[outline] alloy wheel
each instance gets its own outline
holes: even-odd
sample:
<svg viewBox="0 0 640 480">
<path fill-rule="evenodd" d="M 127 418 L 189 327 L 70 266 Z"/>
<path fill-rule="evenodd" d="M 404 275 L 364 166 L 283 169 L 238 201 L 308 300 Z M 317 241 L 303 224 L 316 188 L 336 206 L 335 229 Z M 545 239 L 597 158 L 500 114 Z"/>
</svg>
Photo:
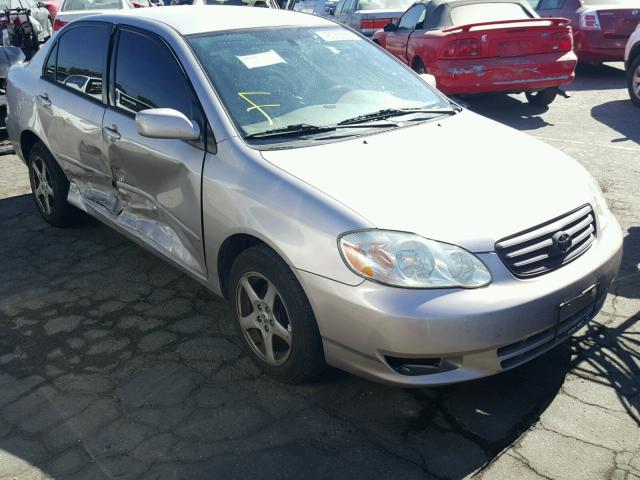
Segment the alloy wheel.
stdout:
<svg viewBox="0 0 640 480">
<path fill-rule="evenodd" d="M 44 161 L 41 157 L 37 156 L 32 159 L 31 170 L 31 179 L 33 192 L 37 203 L 42 212 L 46 215 L 51 215 L 53 211 L 54 197 L 54 188 L 53 190 L 51 175 Z"/>
<path fill-rule="evenodd" d="M 261 274 L 254 272 L 248 272 L 241 277 L 236 290 L 236 311 L 241 330 L 252 351 L 263 361 L 271 365 L 281 365 L 286 362 L 291 353 L 293 333 L 287 310 L 282 298 L 275 286 Z"/>
<path fill-rule="evenodd" d="M 632 88 L 634 93 L 639 100 L 640 98 L 640 64 L 639 64 L 636 69 L 633 75 L 632 82 Z"/>
</svg>

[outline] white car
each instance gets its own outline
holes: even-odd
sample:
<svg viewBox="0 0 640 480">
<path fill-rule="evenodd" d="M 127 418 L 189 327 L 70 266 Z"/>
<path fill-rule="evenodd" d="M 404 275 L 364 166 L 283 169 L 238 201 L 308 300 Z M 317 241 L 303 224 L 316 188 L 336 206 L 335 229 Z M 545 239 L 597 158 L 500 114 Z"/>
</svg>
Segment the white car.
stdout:
<svg viewBox="0 0 640 480">
<path fill-rule="evenodd" d="M 631 100 L 635 105 L 640 106 L 640 25 L 639 23 L 635 30 L 630 37 L 625 48 L 625 66 L 627 73 L 628 90 Z"/>
<path fill-rule="evenodd" d="M 61 5 L 55 18 L 53 27 L 55 32 L 59 30 L 68 23 L 79 18 L 100 13 L 121 10 L 128 10 L 136 8 L 131 0 L 64 0 Z"/>
</svg>

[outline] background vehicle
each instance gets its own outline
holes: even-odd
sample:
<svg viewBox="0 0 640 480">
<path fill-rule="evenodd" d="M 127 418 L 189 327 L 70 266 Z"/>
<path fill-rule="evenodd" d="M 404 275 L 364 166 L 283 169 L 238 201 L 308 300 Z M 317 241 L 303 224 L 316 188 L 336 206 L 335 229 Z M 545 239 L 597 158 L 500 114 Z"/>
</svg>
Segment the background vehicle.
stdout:
<svg viewBox="0 0 640 480">
<path fill-rule="evenodd" d="M 61 3 L 61 0 L 45 0 L 44 4 L 50 14 L 52 19 L 55 19 L 56 16 Z"/>
<path fill-rule="evenodd" d="M 279 7 L 276 0 L 171 0 L 171 5 L 190 5 L 197 6 L 208 5 L 231 6 L 247 6 L 254 7 L 273 8 L 278 9 Z"/>
<path fill-rule="evenodd" d="M 309 13 L 325 17 L 333 15 L 338 2 L 335 0 L 288 0 L 284 7 L 286 9 L 304 13 Z"/>
<path fill-rule="evenodd" d="M 335 7 L 334 14 L 335 19 L 341 23 L 361 32 L 365 36 L 372 36 L 375 31 L 398 19 L 411 4 L 414 0 L 340 0 Z"/>
<path fill-rule="evenodd" d="M 625 50 L 625 67 L 627 74 L 628 89 L 630 97 L 634 104 L 640 107 L 640 23 L 628 40 Z"/>
<path fill-rule="evenodd" d="M 43 42 L 53 34 L 53 21 L 51 15 L 43 2 L 31 0 L 0 0 L 0 15 L 6 20 L 5 9 L 18 10 L 23 10 L 22 17 L 24 18 L 27 9 L 29 10 L 30 17 L 36 20 L 41 28 L 36 28 L 39 41 Z"/>
<path fill-rule="evenodd" d="M 128 10 L 136 8 L 130 0 L 63 0 L 59 10 L 54 20 L 54 31 L 60 30 L 63 26 L 72 21 L 88 15 L 110 11 L 119 10 Z"/>
<path fill-rule="evenodd" d="M 611 61 L 622 61 L 624 57 L 624 49 L 627 40 L 640 21 L 640 0 L 540 0 L 536 8 L 537 12 L 544 17 L 557 17 L 568 18 L 571 22 L 574 38 L 574 50 L 581 62 L 597 63 Z"/>
<path fill-rule="evenodd" d="M 398 24 L 390 24 L 374 35 L 373 40 L 419 73 L 427 73 L 435 75 L 438 89 L 448 94 L 504 93 L 525 92 L 529 101 L 539 105 L 548 105 L 556 98 L 558 86 L 572 82 L 575 75 L 576 58 L 572 51 L 572 37 L 568 21 L 563 19 L 539 19 L 528 3 L 519 1 L 467 0 L 431 0 L 416 3 L 402 16 Z"/>
</svg>

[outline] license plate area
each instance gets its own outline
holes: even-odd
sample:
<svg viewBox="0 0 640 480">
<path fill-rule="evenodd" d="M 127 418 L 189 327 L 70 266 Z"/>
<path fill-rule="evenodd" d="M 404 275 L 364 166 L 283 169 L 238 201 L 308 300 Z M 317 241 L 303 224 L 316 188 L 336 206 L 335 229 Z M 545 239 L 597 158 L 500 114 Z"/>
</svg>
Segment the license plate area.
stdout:
<svg viewBox="0 0 640 480">
<path fill-rule="evenodd" d="M 597 284 L 591 286 L 575 297 L 558 305 L 557 312 L 557 325 L 573 321 L 578 322 L 593 313 L 598 295 L 599 285 Z"/>
</svg>

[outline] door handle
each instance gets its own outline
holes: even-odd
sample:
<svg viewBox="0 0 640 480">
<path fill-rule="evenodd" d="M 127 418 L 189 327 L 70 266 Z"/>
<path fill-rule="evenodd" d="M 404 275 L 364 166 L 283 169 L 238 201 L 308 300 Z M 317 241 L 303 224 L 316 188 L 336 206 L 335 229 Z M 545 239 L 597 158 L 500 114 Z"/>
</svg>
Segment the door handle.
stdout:
<svg viewBox="0 0 640 480">
<path fill-rule="evenodd" d="M 110 127 L 103 127 L 103 131 L 107 137 L 111 139 L 112 140 L 118 140 L 121 138 L 121 134 L 117 131 L 117 127 L 115 124 Z"/>
<path fill-rule="evenodd" d="M 38 94 L 38 99 L 41 104 L 46 107 L 48 107 L 52 105 L 52 103 L 47 93 L 46 92 L 39 95 Z"/>
</svg>

